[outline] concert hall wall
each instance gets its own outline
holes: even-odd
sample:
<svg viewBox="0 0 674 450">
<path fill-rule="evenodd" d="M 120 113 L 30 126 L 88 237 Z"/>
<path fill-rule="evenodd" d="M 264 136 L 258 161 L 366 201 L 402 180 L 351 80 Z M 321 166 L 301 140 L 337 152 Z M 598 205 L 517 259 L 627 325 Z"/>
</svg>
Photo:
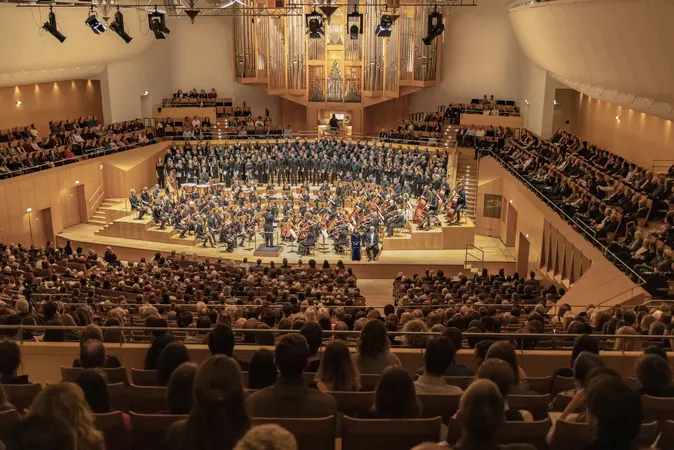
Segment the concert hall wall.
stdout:
<svg viewBox="0 0 674 450">
<path fill-rule="evenodd" d="M 469 102 L 471 98 L 480 98 L 484 95 L 494 94 L 495 98 L 518 100 L 520 91 L 520 65 L 524 57 L 509 21 L 507 11 L 503 0 L 479 0 L 477 7 L 454 7 L 444 19 L 445 29 L 442 39 L 442 78 L 438 86 L 411 95 L 410 112 L 432 111 L 442 104 L 453 102 Z"/>
<path fill-rule="evenodd" d="M 14 86 L 0 87 L 0 129 L 4 129 L 35 124 L 41 135 L 48 135 L 49 131 L 48 122 L 52 120 L 75 119 L 82 116 L 96 116 L 99 120 L 103 120 L 103 114 L 100 82 L 96 80 L 79 79 L 73 80 Z M 21 101 L 20 106 L 15 103 Z"/>
</svg>

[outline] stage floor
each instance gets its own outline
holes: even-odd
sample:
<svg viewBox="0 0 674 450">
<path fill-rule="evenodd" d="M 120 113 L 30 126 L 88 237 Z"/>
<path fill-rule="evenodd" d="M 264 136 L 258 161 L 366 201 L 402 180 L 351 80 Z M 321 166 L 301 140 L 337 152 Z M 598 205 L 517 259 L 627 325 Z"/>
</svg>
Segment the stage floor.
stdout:
<svg viewBox="0 0 674 450">
<path fill-rule="evenodd" d="M 305 262 L 312 258 L 319 262 L 325 260 L 334 263 L 341 259 L 361 278 L 393 278 L 401 271 L 410 275 L 426 268 L 442 268 L 446 273 L 453 274 L 464 271 L 465 249 L 449 250 L 387 250 L 385 247 L 377 261 L 368 262 L 364 248 L 361 261 L 351 261 L 349 256 L 340 256 L 331 251 L 324 253 L 316 250 L 314 255 L 302 257 Z M 246 251 L 241 248 L 229 253 L 208 247 L 158 242 L 98 235 L 94 234 L 101 228 L 95 225 L 79 224 L 65 230 L 57 235 L 57 245 L 63 245 L 66 240 L 70 240 L 73 248 L 82 247 L 85 251 L 92 247 L 100 256 L 104 253 L 106 246 L 111 246 L 121 260 L 137 260 L 141 257 L 152 257 L 156 252 L 167 253 L 173 250 L 202 258 L 221 258 L 241 261 L 245 256 L 249 261 L 259 259 L 250 251 Z M 508 272 L 515 271 L 514 249 L 506 247 L 498 238 L 475 235 L 474 245 L 484 251 L 484 266 L 491 271 L 503 268 Z M 264 262 L 274 261 L 279 262 L 286 257 L 291 263 L 300 258 L 296 253 L 291 253 L 291 246 L 285 245 L 279 257 L 259 257 Z"/>
</svg>

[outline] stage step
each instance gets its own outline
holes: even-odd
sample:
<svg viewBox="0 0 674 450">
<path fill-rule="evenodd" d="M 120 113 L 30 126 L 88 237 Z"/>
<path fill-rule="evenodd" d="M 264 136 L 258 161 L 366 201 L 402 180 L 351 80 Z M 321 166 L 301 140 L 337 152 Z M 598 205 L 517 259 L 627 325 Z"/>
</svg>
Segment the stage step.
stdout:
<svg viewBox="0 0 674 450">
<path fill-rule="evenodd" d="M 107 223 L 106 221 L 93 218 L 88 221 L 88 224 L 100 226 L 98 227 L 103 227 L 108 224 Z"/>
</svg>

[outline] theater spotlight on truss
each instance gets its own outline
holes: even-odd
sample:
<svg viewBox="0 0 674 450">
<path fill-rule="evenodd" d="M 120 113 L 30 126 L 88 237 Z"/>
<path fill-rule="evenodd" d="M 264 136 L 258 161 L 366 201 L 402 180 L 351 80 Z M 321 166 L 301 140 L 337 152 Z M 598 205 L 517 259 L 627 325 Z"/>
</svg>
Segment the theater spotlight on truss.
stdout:
<svg viewBox="0 0 674 450">
<path fill-rule="evenodd" d="M 375 32 L 376 36 L 381 37 L 390 37 L 392 33 L 392 27 L 394 20 L 391 14 L 385 13 L 381 16 L 379 25 L 376 26 Z"/>
<path fill-rule="evenodd" d="M 437 7 L 436 5 L 434 11 L 428 15 L 428 35 L 422 39 L 425 45 L 431 45 L 432 41 L 443 33 L 445 29 L 444 25 L 442 21 L 442 14 L 437 11 Z"/>
<path fill-rule="evenodd" d="M 110 24 L 110 28 L 120 37 L 124 40 L 127 44 L 131 42 L 132 38 L 125 30 L 124 24 L 124 20 L 123 16 L 121 12 L 118 7 L 117 13 L 115 13 L 113 22 Z"/>
<path fill-rule="evenodd" d="M 169 34 L 170 30 L 167 28 L 166 23 L 165 14 L 158 11 L 155 6 L 155 11 L 148 14 L 148 18 L 149 28 L 154 34 L 156 39 L 166 39 L 165 34 Z"/>
<path fill-rule="evenodd" d="M 363 14 L 359 13 L 357 9 L 357 5 L 354 5 L 354 11 L 347 15 L 347 31 L 349 35 L 351 40 L 356 40 L 359 38 L 359 34 L 363 34 Z"/>
<path fill-rule="evenodd" d="M 323 15 L 315 10 L 305 16 L 306 21 L 307 33 L 309 34 L 309 38 L 313 39 L 317 39 L 323 37 L 324 33 Z"/>
<path fill-rule="evenodd" d="M 59 32 L 57 27 L 56 18 L 52 8 L 50 6 L 50 11 L 48 16 L 48 20 L 43 24 L 42 28 L 48 32 L 54 37 L 62 44 L 66 39 L 66 35 L 65 37 L 60 31 Z"/>
<path fill-rule="evenodd" d="M 90 9 L 89 15 L 85 21 L 85 24 L 90 27 L 92 31 L 96 34 L 100 34 L 105 32 L 106 28 L 104 24 L 100 21 L 94 10 L 93 5 Z"/>
</svg>

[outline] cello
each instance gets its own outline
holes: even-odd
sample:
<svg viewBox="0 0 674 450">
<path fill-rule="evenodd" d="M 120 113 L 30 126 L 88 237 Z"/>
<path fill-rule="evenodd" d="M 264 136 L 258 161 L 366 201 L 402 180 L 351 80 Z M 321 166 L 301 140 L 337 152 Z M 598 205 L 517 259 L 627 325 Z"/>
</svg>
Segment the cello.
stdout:
<svg viewBox="0 0 674 450">
<path fill-rule="evenodd" d="M 451 192 L 449 198 L 449 202 L 447 203 L 446 216 L 447 220 L 450 222 L 453 220 L 456 212 L 456 208 L 458 204 L 458 192 L 459 184 Z"/>
<path fill-rule="evenodd" d="M 423 195 L 418 199 L 413 216 L 413 222 L 417 223 L 418 225 L 423 223 L 430 208 L 428 201 L 425 196 L 425 194 L 421 194 Z"/>
</svg>

